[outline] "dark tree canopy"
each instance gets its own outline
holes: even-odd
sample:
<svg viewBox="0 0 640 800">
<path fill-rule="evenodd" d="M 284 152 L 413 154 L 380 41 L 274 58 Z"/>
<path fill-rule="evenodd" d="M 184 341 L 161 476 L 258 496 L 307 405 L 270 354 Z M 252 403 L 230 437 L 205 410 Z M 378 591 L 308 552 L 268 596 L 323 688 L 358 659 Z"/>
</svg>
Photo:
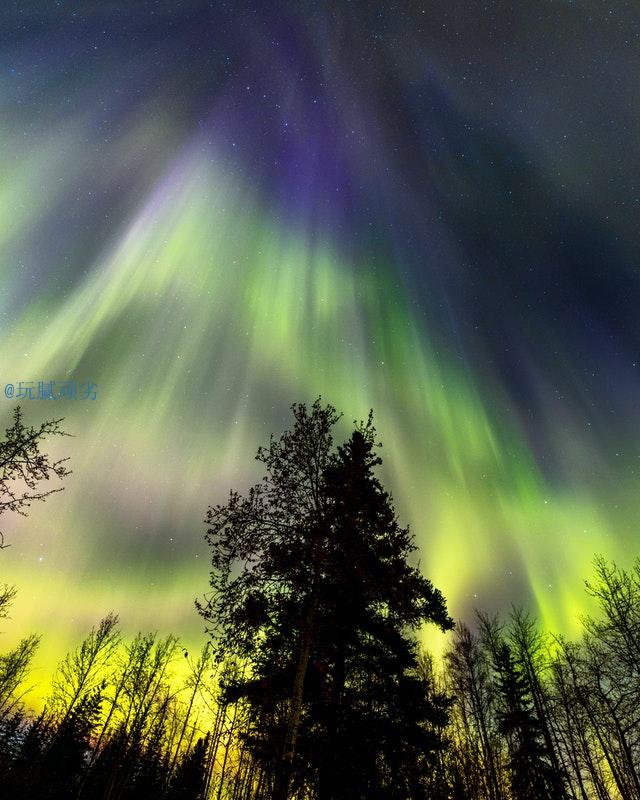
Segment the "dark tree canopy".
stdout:
<svg viewBox="0 0 640 800">
<path fill-rule="evenodd" d="M 209 528 L 206 536 L 212 551 L 211 596 L 199 608 L 212 627 L 219 659 L 232 653 L 245 657 L 255 657 L 260 651 L 259 639 L 277 634 L 285 609 L 294 614 L 299 597 L 307 593 L 316 565 L 310 556 L 319 552 L 323 544 L 319 533 L 328 514 L 328 502 L 323 487 L 324 475 L 331 461 L 333 450 L 332 428 L 340 417 L 332 407 L 322 408 L 317 401 L 310 414 L 304 405 L 294 406 L 295 426 L 278 440 L 272 437 L 268 447 L 259 449 L 256 458 L 266 466 L 263 482 L 251 488 L 246 496 L 231 491 L 228 503 L 209 508 L 206 519 Z"/>
<path fill-rule="evenodd" d="M 430 691 L 419 675 L 416 630 L 429 621 L 445 630 L 451 627 L 443 597 L 409 560 L 416 547 L 407 528 L 400 527 L 390 498 L 374 473 L 381 462 L 371 413 L 367 421 L 357 425 L 344 445 L 334 448 L 332 430 L 339 417 L 334 408 L 317 400 L 309 410 L 304 404 L 292 406 L 295 427 L 257 453 L 266 468 L 265 478 L 244 497 L 232 491 L 228 503 L 209 509 L 207 539 L 212 549 L 211 596 L 198 608 L 211 627 L 220 659 L 234 654 L 246 664 L 245 676 L 227 684 L 229 698 L 245 698 L 256 721 L 247 739 L 255 754 L 271 767 L 275 777 L 271 796 L 282 799 L 301 786 L 315 786 L 318 798 L 422 797 L 437 741 L 433 728 L 446 722 L 446 701 Z"/>
</svg>

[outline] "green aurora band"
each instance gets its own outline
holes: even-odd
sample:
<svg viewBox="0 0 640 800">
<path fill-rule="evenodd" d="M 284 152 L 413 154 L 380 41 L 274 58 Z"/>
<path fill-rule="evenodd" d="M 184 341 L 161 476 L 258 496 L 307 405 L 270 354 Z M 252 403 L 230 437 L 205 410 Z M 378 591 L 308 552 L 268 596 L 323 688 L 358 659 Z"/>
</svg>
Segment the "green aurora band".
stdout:
<svg viewBox="0 0 640 800">
<path fill-rule="evenodd" d="M 595 551 L 624 560 L 632 534 L 623 521 L 638 515 L 632 491 L 618 482 L 606 501 L 589 484 L 551 485 L 538 467 L 515 415 L 502 417 L 484 402 L 464 364 L 445 359 L 432 345 L 427 321 L 416 317 L 409 296 L 394 278 L 395 265 L 387 263 L 346 264 L 315 218 L 292 233 L 253 195 L 247 178 L 196 142 L 171 166 L 95 263 L 87 264 L 82 280 L 62 295 L 44 281 L 23 306 L 16 322 L 2 331 L 4 380 L 94 380 L 99 386 L 96 401 L 26 402 L 27 421 L 61 415 L 74 438 L 55 441 L 55 452 L 71 456 L 73 472 L 64 492 L 33 508 L 29 518 L 2 519 L 11 547 L 2 553 L 2 575 L 21 588 L 4 646 L 31 630 L 45 634 L 35 679 L 45 682 L 56 661 L 106 610 L 117 609 L 128 633 L 140 628 L 177 632 L 194 645 L 203 637 L 192 599 L 206 591 L 208 568 L 202 521 L 207 504 L 225 496 L 229 488 L 245 488 L 260 475 L 251 459 L 257 447 L 288 424 L 288 404 L 321 396 L 345 413 L 343 431 L 372 407 L 384 449 L 384 476 L 402 520 L 413 527 L 425 572 L 444 593 L 454 616 L 470 616 L 473 606 L 505 609 L 512 600 L 527 602 L 551 629 L 571 632 L 587 602 L 581 586 Z M 14 159 L 4 184 L 0 236 L 3 248 L 16 251 L 41 219 L 60 170 L 53 155 L 72 166 L 75 140 L 60 132 L 31 157 Z M 559 447 L 570 466 L 598 459 L 588 437 L 550 409 Z M 12 297 L 12 274 L 2 274 L 3 298 Z M 8 420 L 13 403 L 5 400 L 2 418 Z"/>
</svg>

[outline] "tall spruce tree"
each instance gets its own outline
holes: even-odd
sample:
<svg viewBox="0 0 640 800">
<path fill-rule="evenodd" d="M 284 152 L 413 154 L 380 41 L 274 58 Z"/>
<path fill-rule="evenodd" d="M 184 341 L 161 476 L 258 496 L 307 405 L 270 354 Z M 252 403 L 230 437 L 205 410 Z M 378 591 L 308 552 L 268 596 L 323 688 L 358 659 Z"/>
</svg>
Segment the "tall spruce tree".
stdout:
<svg viewBox="0 0 640 800">
<path fill-rule="evenodd" d="M 554 769 L 545 743 L 541 726 L 535 712 L 525 679 L 520 668 L 514 659 L 509 644 L 501 641 L 496 648 L 494 656 L 502 707 L 499 713 L 500 729 L 509 742 L 511 787 L 514 800 L 562 800 L 566 795 L 564 776 Z"/>
<path fill-rule="evenodd" d="M 232 493 L 228 503 L 209 510 L 207 539 L 213 550 L 212 595 L 198 607 L 214 632 L 219 657 L 241 656 L 250 670 L 226 686 L 229 699 L 245 699 L 254 721 L 246 741 L 273 776 L 268 797 L 283 800 L 302 787 L 321 798 L 422 797 L 434 750 L 442 739 L 433 730 L 446 722 L 446 700 L 430 691 L 418 668 L 415 632 L 424 622 L 434 622 L 444 630 L 452 627 L 442 596 L 409 560 L 415 547 L 408 529 L 400 527 L 390 498 L 374 474 L 380 462 L 372 417 L 357 426 L 344 446 L 333 448 L 332 429 L 339 417 L 332 406 L 323 407 L 318 399 L 309 411 L 304 405 L 293 405 L 295 427 L 257 454 L 266 467 L 266 478 L 245 497 Z"/>
</svg>

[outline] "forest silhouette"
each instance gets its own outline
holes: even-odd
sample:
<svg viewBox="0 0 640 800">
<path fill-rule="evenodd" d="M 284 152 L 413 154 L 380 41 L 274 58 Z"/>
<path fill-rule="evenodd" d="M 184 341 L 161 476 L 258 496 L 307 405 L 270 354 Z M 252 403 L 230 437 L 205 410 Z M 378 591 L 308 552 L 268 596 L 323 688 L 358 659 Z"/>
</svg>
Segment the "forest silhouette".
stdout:
<svg viewBox="0 0 640 800">
<path fill-rule="evenodd" d="M 478 612 L 469 625 L 451 620 L 443 596 L 416 564 L 413 534 L 400 524 L 391 499 L 376 475 L 381 462 L 372 413 L 339 445 L 333 440 L 339 413 L 318 399 L 310 406 L 293 404 L 293 427 L 257 451 L 265 477 L 245 493 L 230 492 L 227 502 L 207 509 L 205 537 L 211 551 L 210 587 L 194 587 L 197 608 L 209 637 L 197 657 L 186 652 L 177 637 L 140 633 L 130 640 L 122 636 L 115 613 L 99 621 L 57 667 L 42 711 L 37 714 L 28 706 L 29 672 L 41 638 L 28 634 L 12 651 L 0 654 L 0 797 L 21 800 L 146 800 L 365 800 L 640 800 L 640 559 L 627 570 L 596 556 L 593 577 L 584 585 L 598 611 L 581 619 L 582 635 L 575 641 L 543 629 L 531 614 L 517 607 L 500 619 Z M 65 460 L 52 462 L 43 450 L 47 437 L 64 434 L 57 420 L 26 428 L 18 408 L 0 448 L 0 512 L 26 514 L 30 502 L 46 500 L 53 490 L 42 490 L 42 481 L 69 475 Z M 445 654 L 437 661 L 420 646 L 420 632 L 427 624 L 449 633 Z M 8 584 L 0 592 L 0 621 L 7 618 L 17 590 Z"/>
</svg>

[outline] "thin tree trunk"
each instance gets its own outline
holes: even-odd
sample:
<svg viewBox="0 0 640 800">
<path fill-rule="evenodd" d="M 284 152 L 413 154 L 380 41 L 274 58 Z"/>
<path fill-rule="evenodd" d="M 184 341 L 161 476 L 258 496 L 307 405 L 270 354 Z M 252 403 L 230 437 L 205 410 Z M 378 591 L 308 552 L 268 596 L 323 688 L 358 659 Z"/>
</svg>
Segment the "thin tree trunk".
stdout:
<svg viewBox="0 0 640 800">
<path fill-rule="evenodd" d="M 316 555 L 315 560 L 311 599 L 310 605 L 305 620 L 300 652 L 294 682 L 290 711 L 287 723 L 282 759 L 276 777 L 272 800 L 288 800 L 292 777 L 294 760 L 302 710 L 305 679 L 308 667 L 319 601 L 318 591 L 319 569 L 319 560 Z"/>
<path fill-rule="evenodd" d="M 225 752 L 221 770 L 219 788 L 218 786 L 217 800 L 221 799 L 224 786 L 224 781 L 227 761 L 231 745 L 232 736 L 234 731 L 238 707 L 237 701 L 234 706 L 234 711 L 229 729 L 227 740 L 225 747 Z"/>
<path fill-rule="evenodd" d="M 204 793 L 207 798 L 212 787 L 212 781 L 217 753 L 219 746 L 224 719 L 226 715 L 226 703 L 219 703 L 215 718 L 213 732 L 209 748 L 207 762 L 207 774 Z"/>
</svg>

